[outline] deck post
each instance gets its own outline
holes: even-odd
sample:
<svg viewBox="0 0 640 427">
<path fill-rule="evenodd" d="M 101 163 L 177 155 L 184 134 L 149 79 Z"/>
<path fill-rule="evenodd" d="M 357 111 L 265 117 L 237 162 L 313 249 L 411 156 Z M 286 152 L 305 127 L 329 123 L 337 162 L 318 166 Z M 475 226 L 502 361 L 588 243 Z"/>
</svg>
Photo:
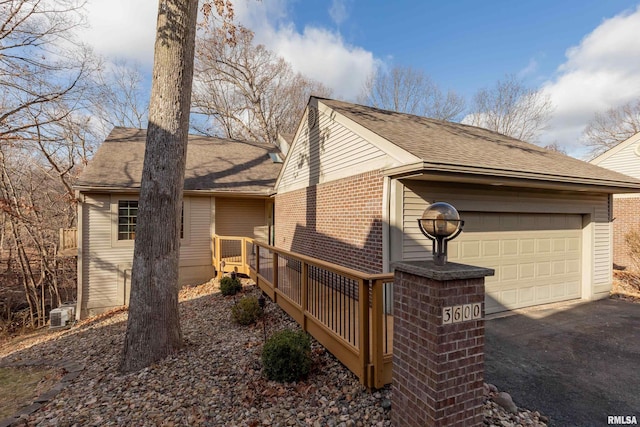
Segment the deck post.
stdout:
<svg viewBox="0 0 640 427">
<path fill-rule="evenodd" d="M 215 244 L 214 242 L 215 250 L 215 254 L 216 264 L 217 276 L 220 280 L 223 276 L 223 268 L 221 264 L 221 240 L 219 236 L 215 237 Z"/>
<path fill-rule="evenodd" d="M 379 280 L 372 280 L 372 298 L 371 317 L 372 321 L 371 330 L 371 360 L 372 368 L 369 373 L 372 377 L 368 379 L 368 387 L 381 388 L 385 385 L 383 376 L 384 366 L 383 358 L 384 348 L 384 343 L 383 330 L 385 311 L 383 305 L 383 292 L 384 283 Z"/>
<path fill-rule="evenodd" d="M 484 339 L 484 277 L 494 275 L 494 270 L 453 263 L 440 266 L 431 261 L 403 262 L 395 264 L 394 291 L 394 345 L 391 422 L 395 426 L 440 426 L 479 427 L 483 425 Z"/>
<path fill-rule="evenodd" d="M 248 274 L 249 271 L 248 266 L 246 251 L 246 238 L 243 237 L 241 241 L 241 265 L 239 269 L 243 271 L 239 271 L 244 274 Z"/>
<path fill-rule="evenodd" d="M 370 338 L 369 295 L 369 281 L 359 278 L 358 281 L 358 307 L 359 305 L 358 315 L 359 329 L 358 334 L 359 340 L 358 344 L 360 363 L 358 376 L 359 376 L 361 384 L 368 387 L 369 383 L 367 376 L 370 357 Z"/>
</svg>

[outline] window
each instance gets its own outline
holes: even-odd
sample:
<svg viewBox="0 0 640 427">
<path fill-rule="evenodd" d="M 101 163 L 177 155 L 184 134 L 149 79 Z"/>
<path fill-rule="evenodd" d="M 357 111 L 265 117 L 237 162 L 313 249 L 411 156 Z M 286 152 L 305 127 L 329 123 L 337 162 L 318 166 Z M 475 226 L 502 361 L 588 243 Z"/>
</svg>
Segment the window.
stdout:
<svg viewBox="0 0 640 427">
<path fill-rule="evenodd" d="M 135 235 L 138 211 L 138 200 L 128 200 L 122 199 L 117 201 L 117 240 L 120 241 L 135 240 Z M 180 238 L 184 240 L 184 212 L 185 208 L 184 202 L 181 211 L 181 218 Z"/>
<path fill-rule="evenodd" d="M 118 200 L 118 225 L 117 240 L 135 240 L 135 229 L 137 220 L 138 206 L 138 200 Z"/>
</svg>

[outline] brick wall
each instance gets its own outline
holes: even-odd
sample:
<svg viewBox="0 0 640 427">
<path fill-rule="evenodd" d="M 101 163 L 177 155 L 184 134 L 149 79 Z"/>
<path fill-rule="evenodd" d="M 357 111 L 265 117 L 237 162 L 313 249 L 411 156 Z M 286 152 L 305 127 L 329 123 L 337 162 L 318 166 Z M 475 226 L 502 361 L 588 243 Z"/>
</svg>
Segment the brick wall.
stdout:
<svg viewBox="0 0 640 427">
<path fill-rule="evenodd" d="M 615 220 L 613 223 L 613 243 L 614 247 L 613 254 L 613 261 L 617 266 L 629 268 L 634 268 L 628 253 L 628 249 L 625 240 L 625 234 L 634 229 L 640 232 L 640 197 L 638 198 L 614 198 L 613 205 L 613 216 Z"/>
<path fill-rule="evenodd" d="M 275 246 L 365 272 L 382 272 L 382 207 L 383 177 L 379 171 L 374 171 L 277 195 L 275 199 Z"/>
<path fill-rule="evenodd" d="M 483 304 L 484 298 L 484 277 L 447 280 L 436 280 L 405 271 L 403 265 L 398 265 L 395 270 L 394 291 L 394 347 L 392 397 L 392 423 L 396 426 L 479 426 L 483 424 L 484 341 L 484 318 L 450 324 L 443 324 L 443 307 L 477 303 Z"/>
</svg>

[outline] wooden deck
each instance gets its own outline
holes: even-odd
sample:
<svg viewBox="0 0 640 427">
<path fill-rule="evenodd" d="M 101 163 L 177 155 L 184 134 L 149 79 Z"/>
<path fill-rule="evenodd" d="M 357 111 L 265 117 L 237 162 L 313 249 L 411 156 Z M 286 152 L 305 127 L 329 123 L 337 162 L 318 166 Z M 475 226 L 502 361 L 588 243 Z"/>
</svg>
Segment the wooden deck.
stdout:
<svg viewBox="0 0 640 427">
<path fill-rule="evenodd" d="M 393 274 L 368 274 L 276 248 L 247 238 L 242 238 L 244 247 L 240 252 L 235 243 L 235 257 L 239 253 L 248 273 L 266 294 L 277 303 L 309 333 L 313 336 L 359 377 L 366 387 L 379 388 L 391 382 L 391 373 L 393 317 L 388 309 L 391 296 Z M 221 254 L 227 236 L 213 236 L 220 249 L 214 253 Z M 229 237 L 230 241 L 237 241 L 238 237 Z"/>
</svg>

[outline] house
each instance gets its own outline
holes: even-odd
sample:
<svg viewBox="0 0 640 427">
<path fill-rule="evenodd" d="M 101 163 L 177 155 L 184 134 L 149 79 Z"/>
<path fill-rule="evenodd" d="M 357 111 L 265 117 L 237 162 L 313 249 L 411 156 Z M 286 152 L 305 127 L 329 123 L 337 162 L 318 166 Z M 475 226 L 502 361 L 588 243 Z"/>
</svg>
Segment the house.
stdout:
<svg viewBox="0 0 640 427">
<path fill-rule="evenodd" d="M 613 263 L 620 268 L 629 268 L 633 266 L 625 240 L 625 234 L 634 229 L 640 232 L 640 192 L 619 194 L 614 195 L 613 204 Z M 591 161 L 592 164 L 627 175 L 640 180 L 640 133 L 637 133 L 626 140 L 613 147 Z"/>
<path fill-rule="evenodd" d="M 180 256 L 180 285 L 206 282 L 215 274 L 212 259 L 212 234 L 234 236 L 259 237 L 273 222 L 273 195 L 275 181 L 282 165 L 277 148 L 271 145 L 197 136 L 189 136 L 185 177 Z M 129 291 L 139 190 L 142 172 L 146 130 L 116 127 L 101 146 L 75 185 L 78 202 L 78 317 L 98 314 L 111 308 L 128 304 Z"/>
<path fill-rule="evenodd" d="M 594 299 L 608 296 L 612 280 L 612 250 L 611 202 L 613 193 L 640 193 L 640 180 L 615 172 L 484 129 L 372 108 L 339 101 L 312 97 L 293 139 L 276 184 L 275 209 L 275 246 L 366 272 L 389 272 L 394 261 L 430 258 L 431 242 L 420 233 L 417 222 L 426 206 L 435 201 L 446 201 L 456 206 L 465 222 L 464 232 L 449 244 L 449 260 L 496 269 L 496 274 L 486 280 L 486 313 L 580 298 Z"/>
</svg>

